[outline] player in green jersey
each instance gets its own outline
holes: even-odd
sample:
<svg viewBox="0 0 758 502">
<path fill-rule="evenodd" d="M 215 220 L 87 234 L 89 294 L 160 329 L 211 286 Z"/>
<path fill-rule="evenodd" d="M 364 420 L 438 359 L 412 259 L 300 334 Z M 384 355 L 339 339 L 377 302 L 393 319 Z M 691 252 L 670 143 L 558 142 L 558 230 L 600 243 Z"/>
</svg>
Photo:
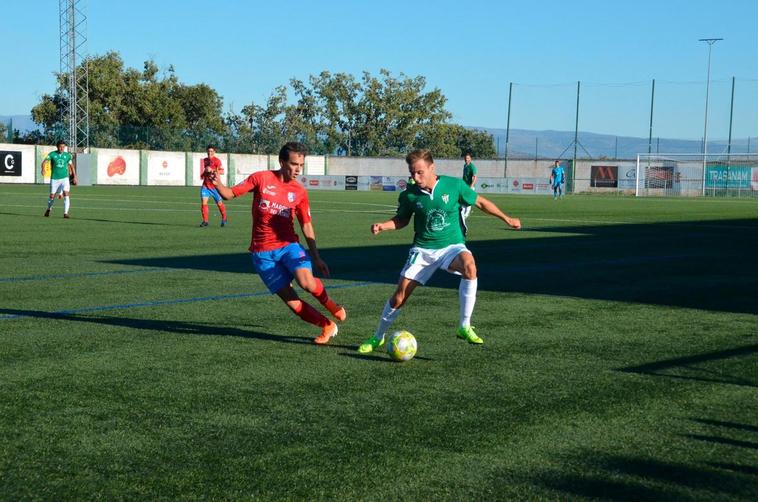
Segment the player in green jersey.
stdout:
<svg viewBox="0 0 758 502">
<path fill-rule="evenodd" d="M 69 218 L 70 201 L 69 197 L 70 185 L 78 183 L 76 173 L 74 168 L 72 155 L 66 151 L 66 142 L 61 140 L 56 143 L 56 151 L 51 152 L 45 159 L 50 161 L 51 167 L 50 196 L 44 216 L 49 218 L 55 198 L 59 192 L 62 192 L 64 203 L 64 218 Z M 42 167 L 43 171 L 44 176 L 44 167 Z"/>
<path fill-rule="evenodd" d="M 459 216 L 461 204 L 474 205 L 484 212 L 498 218 L 514 229 L 521 229 L 521 220 L 506 215 L 492 202 L 474 192 L 462 179 L 437 175 L 432 156 L 428 150 L 417 150 L 410 153 L 406 158 L 410 173 L 415 183 L 399 195 L 397 213 L 392 219 L 372 225 L 371 230 L 374 236 L 384 231 L 402 229 L 414 218 L 414 241 L 395 291 L 385 304 L 375 335 L 359 346 L 359 352 L 368 353 L 384 344 L 385 333 L 417 286 L 425 284 L 439 268 L 462 277 L 459 288 L 460 320 L 457 336 L 471 343 L 482 344 L 483 340 L 475 333 L 471 320 L 476 299 L 477 283 L 477 269 L 473 255 L 466 247 Z"/>
<path fill-rule="evenodd" d="M 473 190 L 475 190 L 477 175 L 477 169 L 472 161 L 472 157 L 470 153 L 466 153 L 464 157 L 464 164 L 462 178 L 467 185 Z M 464 221 L 464 233 L 466 232 L 465 221 L 470 214 L 472 205 L 462 204 L 461 207 L 461 215 Z"/>
</svg>

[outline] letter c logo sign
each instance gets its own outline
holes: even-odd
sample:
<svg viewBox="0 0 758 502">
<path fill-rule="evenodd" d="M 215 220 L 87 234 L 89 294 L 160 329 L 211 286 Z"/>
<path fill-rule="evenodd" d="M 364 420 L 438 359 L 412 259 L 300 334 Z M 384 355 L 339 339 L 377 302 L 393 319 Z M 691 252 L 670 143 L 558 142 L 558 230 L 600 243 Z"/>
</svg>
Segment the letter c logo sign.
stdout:
<svg viewBox="0 0 758 502">
<path fill-rule="evenodd" d="M 14 162 L 13 155 L 9 154 L 5 155 L 4 164 L 6 170 L 10 171 L 14 169 Z"/>
</svg>

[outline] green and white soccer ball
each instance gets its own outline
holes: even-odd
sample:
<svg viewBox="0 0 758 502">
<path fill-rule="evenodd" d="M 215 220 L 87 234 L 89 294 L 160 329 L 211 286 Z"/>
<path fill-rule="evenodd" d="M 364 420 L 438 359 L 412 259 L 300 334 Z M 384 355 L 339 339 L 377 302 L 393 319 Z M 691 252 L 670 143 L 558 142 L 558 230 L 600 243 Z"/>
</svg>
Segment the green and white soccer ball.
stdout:
<svg viewBox="0 0 758 502">
<path fill-rule="evenodd" d="M 397 361 L 407 361 L 413 358 L 417 351 L 417 342 L 414 336 L 409 332 L 405 330 L 401 330 L 393 333 L 389 338 L 387 345 L 387 351 L 391 358 Z"/>
</svg>

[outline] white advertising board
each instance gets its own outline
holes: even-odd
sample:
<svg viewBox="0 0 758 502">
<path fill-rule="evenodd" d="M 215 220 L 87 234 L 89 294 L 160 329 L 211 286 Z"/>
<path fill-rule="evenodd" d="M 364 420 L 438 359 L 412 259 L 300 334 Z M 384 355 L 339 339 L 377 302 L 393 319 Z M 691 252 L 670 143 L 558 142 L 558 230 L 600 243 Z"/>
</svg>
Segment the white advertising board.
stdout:
<svg viewBox="0 0 758 502">
<path fill-rule="evenodd" d="M 202 182 L 200 176 L 203 166 L 202 161 L 207 157 L 207 153 L 192 153 L 192 177 L 190 185 L 193 186 L 201 186 Z M 224 184 L 228 184 L 229 172 L 227 163 L 228 156 L 225 154 L 217 154 L 216 156 L 221 162 L 221 180 Z"/>
<path fill-rule="evenodd" d="M 185 154 L 180 152 L 152 151 L 147 153 L 147 185 L 177 186 L 184 186 L 185 182 L 186 160 Z"/>
<path fill-rule="evenodd" d="M 140 151 L 134 150 L 97 149 L 97 184 L 102 185 L 139 185 L 140 179 Z"/>
<path fill-rule="evenodd" d="M 231 154 L 229 157 L 234 166 L 234 182 L 237 183 L 241 182 L 251 174 L 255 172 L 268 170 L 268 155 L 238 154 Z"/>
<path fill-rule="evenodd" d="M 0 144 L 0 183 L 35 183 L 35 164 L 35 147 L 30 145 Z M 49 151 L 56 150 L 52 146 Z"/>
</svg>

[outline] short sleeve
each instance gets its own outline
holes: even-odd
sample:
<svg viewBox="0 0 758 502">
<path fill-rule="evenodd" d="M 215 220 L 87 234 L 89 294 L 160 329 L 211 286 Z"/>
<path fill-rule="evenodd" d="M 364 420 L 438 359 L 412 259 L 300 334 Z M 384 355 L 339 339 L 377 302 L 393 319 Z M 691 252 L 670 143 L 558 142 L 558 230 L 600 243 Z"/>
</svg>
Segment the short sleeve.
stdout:
<svg viewBox="0 0 758 502">
<path fill-rule="evenodd" d="M 258 185 L 258 178 L 254 173 L 249 176 L 242 182 L 238 184 L 231 188 L 232 191 L 235 197 L 238 197 L 254 190 Z"/>
<path fill-rule="evenodd" d="M 399 219 L 404 220 L 410 219 L 413 213 L 413 208 L 410 202 L 408 195 L 408 190 L 401 192 L 398 198 L 398 205 L 396 215 Z"/>
<path fill-rule="evenodd" d="M 477 193 L 470 187 L 466 183 L 461 180 L 459 184 L 460 190 L 460 201 L 470 206 L 475 205 L 477 197 Z"/>
<path fill-rule="evenodd" d="M 298 220 L 301 225 L 308 223 L 312 221 L 310 210 L 309 200 L 306 191 L 303 191 L 303 196 L 301 200 L 295 208 L 295 214 Z"/>
</svg>

